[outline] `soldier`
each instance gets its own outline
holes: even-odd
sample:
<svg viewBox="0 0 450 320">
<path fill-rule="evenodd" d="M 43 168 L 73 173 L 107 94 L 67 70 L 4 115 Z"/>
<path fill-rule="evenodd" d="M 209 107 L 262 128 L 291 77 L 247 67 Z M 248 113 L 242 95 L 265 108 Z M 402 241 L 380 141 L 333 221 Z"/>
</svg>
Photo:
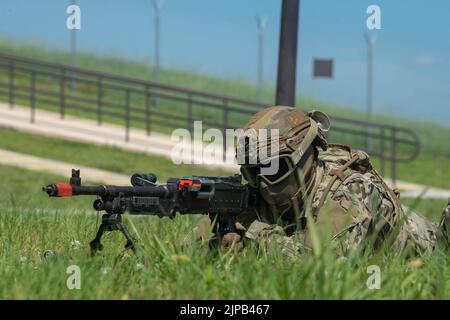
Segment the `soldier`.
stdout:
<svg viewBox="0 0 450 320">
<path fill-rule="evenodd" d="M 431 252 L 436 248 L 436 237 L 448 238 L 450 227 L 450 204 L 444 211 L 440 225 L 436 226 L 421 216 L 402 207 L 399 200 L 399 194 L 391 189 L 373 167 L 367 154 L 344 145 L 327 143 L 324 133 L 329 127 L 328 117 L 321 112 L 315 111 L 307 113 L 295 108 L 283 106 L 274 106 L 255 114 L 243 130 L 279 129 L 279 153 L 276 157 L 280 168 L 274 175 L 263 175 L 261 169 L 270 162 L 258 155 L 257 164 L 241 164 L 241 172 L 249 184 L 259 189 L 261 200 L 254 212 L 239 216 L 236 223 L 236 231 L 217 236 L 222 249 L 226 249 L 232 246 L 242 247 L 248 239 L 254 241 L 265 250 L 270 250 L 275 244 L 287 255 L 295 255 L 312 250 L 310 224 L 314 222 L 315 229 L 320 238 L 329 240 L 343 256 L 348 250 L 369 243 L 375 249 L 385 245 L 398 250 L 410 250 L 424 252 Z M 245 149 L 246 160 L 252 152 L 248 142 Z M 202 230 L 207 222 L 203 221 L 197 236 L 203 237 Z M 270 148 L 267 144 L 263 145 L 259 141 L 256 149 Z"/>
</svg>

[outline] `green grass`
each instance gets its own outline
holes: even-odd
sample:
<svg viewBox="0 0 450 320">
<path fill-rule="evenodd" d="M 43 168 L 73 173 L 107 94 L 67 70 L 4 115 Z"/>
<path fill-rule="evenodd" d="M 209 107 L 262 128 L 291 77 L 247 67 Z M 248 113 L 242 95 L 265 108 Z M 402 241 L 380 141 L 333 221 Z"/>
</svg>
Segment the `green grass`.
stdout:
<svg viewBox="0 0 450 320">
<path fill-rule="evenodd" d="M 401 198 L 401 203 L 407 206 L 413 211 L 420 213 L 431 221 L 438 223 L 440 218 L 441 218 L 441 214 L 446 203 L 445 199 L 435 199 L 405 198 Z"/>
<path fill-rule="evenodd" d="M 427 153 L 423 153 L 416 159 L 407 163 L 401 163 L 397 165 L 397 179 L 409 182 L 412 182 L 439 188 L 450 189 L 450 157 L 437 154 Z M 380 162 L 377 158 L 372 158 L 372 162 L 378 170 L 380 167 Z M 392 177 L 389 167 L 384 176 Z"/>
<path fill-rule="evenodd" d="M 32 172 L 12 167 L 0 166 L 0 189 L 9 191 L 0 193 L 0 299 L 450 299 L 450 258 L 447 251 L 438 250 L 432 257 L 423 257 L 413 262 L 390 256 L 372 258 L 362 255 L 352 255 L 346 260 L 336 259 L 332 252 L 325 250 L 318 256 L 305 256 L 297 260 L 283 260 L 277 250 L 265 256 L 251 245 L 239 256 L 211 253 L 206 255 L 204 246 L 197 244 L 183 248 L 181 244 L 185 236 L 191 233 L 198 217 L 178 216 L 173 220 L 153 217 L 128 216 L 125 220 L 128 226 L 134 225 L 139 237 L 138 257 L 122 251 L 124 240 L 119 233 L 108 234 L 103 241 L 105 249 L 94 257 L 90 257 L 88 244 L 96 230 L 97 217 L 90 208 L 90 198 L 62 199 L 49 199 L 39 188 L 47 182 L 62 179 L 54 175 Z M 65 270 L 71 265 L 78 265 L 81 271 L 81 290 L 69 290 L 66 285 L 68 275 Z M 370 274 L 366 272 L 369 265 L 379 265 L 381 272 L 381 290 L 369 290 L 365 285 Z M 427 215 L 436 218 L 440 211 L 435 213 L 437 202 L 421 201 L 420 206 Z M 45 261 L 42 256 L 47 249 L 56 252 L 56 258 Z M 77 239 L 81 245 L 77 248 L 70 244 Z"/>
<path fill-rule="evenodd" d="M 162 83 L 176 85 L 221 94 L 247 98 L 256 99 L 257 95 L 257 88 L 250 84 L 247 79 L 224 79 L 212 76 L 207 76 L 199 72 L 193 71 L 186 71 L 164 67 L 161 71 L 160 78 Z M 153 67 L 143 60 L 130 60 L 114 55 L 101 56 L 85 52 L 79 52 L 77 55 L 77 66 L 87 69 L 96 70 L 139 79 L 150 81 L 154 78 L 154 71 Z M 53 48 L 48 50 L 45 44 L 39 43 L 19 44 L 4 37 L 0 39 L 0 50 L 6 53 L 10 53 L 51 62 L 66 64 L 70 64 L 70 57 L 69 52 Z M 265 91 L 265 100 L 273 100 L 274 94 L 268 85 Z"/>
<path fill-rule="evenodd" d="M 230 173 L 219 169 L 215 170 L 207 169 L 199 166 L 189 165 L 174 165 L 171 160 L 163 157 L 127 151 L 112 147 L 100 146 L 86 143 L 70 141 L 25 133 L 19 132 L 15 130 L 0 127 L 0 148 L 33 155 L 46 158 L 97 168 L 130 175 L 137 172 L 152 172 L 156 174 L 159 182 L 164 182 L 167 178 L 174 177 L 194 175 L 230 175 Z"/>
</svg>

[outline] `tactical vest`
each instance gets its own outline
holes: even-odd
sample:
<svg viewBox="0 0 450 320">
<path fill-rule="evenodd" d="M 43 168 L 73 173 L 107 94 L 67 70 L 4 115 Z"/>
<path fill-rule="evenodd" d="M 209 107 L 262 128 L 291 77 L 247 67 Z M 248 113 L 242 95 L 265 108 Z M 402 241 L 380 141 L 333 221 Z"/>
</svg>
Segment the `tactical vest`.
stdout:
<svg viewBox="0 0 450 320">
<path fill-rule="evenodd" d="M 436 242 L 436 230 L 435 226 L 419 215 L 410 211 L 404 212 L 399 200 L 398 194 L 391 189 L 373 167 L 367 154 L 344 145 L 330 144 L 327 150 L 319 152 L 317 162 L 315 179 L 312 190 L 309 194 L 308 200 L 309 206 L 301 206 L 310 208 L 311 217 L 318 231 L 322 225 L 331 223 L 334 230 L 324 235 L 331 240 L 339 240 L 341 252 L 364 243 L 369 239 L 373 239 L 374 248 L 378 247 L 383 244 L 395 252 L 400 252 L 409 247 L 419 252 L 433 252 Z M 269 208 L 263 204 L 253 214 L 240 216 L 240 222 L 251 229 L 249 234 L 258 234 L 258 229 L 266 229 L 272 232 L 277 231 L 283 241 L 292 241 L 289 235 L 300 234 L 301 243 L 293 242 L 303 250 L 307 251 L 312 248 L 310 234 L 307 221 L 307 210 L 303 209 L 303 214 L 295 224 L 296 229 L 289 233 L 285 225 L 284 230 L 275 224 L 281 221 L 271 218 Z M 249 239 L 259 238 L 254 235 Z M 288 237 L 283 236 L 284 232 Z"/>
<path fill-rule="evenodd" d="M 316 164 L 314 181 L 310 187 L 308 199 L 310 202 L 313 216 L 317 218 L 324 204 L 329 200 L 337 201 L 343 209 L 347 211 L 349 207 L 345 200 L 357 202 L 357 199 L 340 199 L 342 188 L 354 182 L 366 183 L 373 186 L 383 198 L 391 203 L 395 214 L 392 220 L 394 224 L 402 214 L 402 210 L 398 196 L 392 189 L 387 186 L 382 178 L 376 171 L 371 164 L 369 156 L 365 152 L 358 150 L 351 150 L 351 148 L 345 145 L 335 144 L 330 144 L 326 151 L 320 150 Z M 259 211 L 259 216 L 270 223 L 277 223 L 270 217 L 274 215 L 268 207 L 262 206 Z M 371 190 L 349 190 L 348 194 L 361 193 L 365 199 Z M 305 216 L 305 209 L 303 209 L 303 217 Z"/>
<path fill-rule="evenodd" d="M 313 218 L 316 222 L 321 219 L 332 219 L 336 228 L 334 238 L 350 233 L 349 245 L 355 245 L 361 242 L 369 232 L 383 239 L 389 234 L 398 233 L 400 222 L 404 215 L 398 196 L 384 181 L 372 165 L 369 157 L 365 152 L 358 150 L 352 150 L 347 145 L 330 144 L 327 150 L 319 152 L 315 186 L 311 193 L 311 210 Z M 346 218 L 347 222 L 333 221 Z M 358 225 L 359 230 L 352 230 Z M 326 210 L 325 204 L 328 204 L 328 210 Z M 335 213 L 341 209 L 341 213 Z"/>
</svg>

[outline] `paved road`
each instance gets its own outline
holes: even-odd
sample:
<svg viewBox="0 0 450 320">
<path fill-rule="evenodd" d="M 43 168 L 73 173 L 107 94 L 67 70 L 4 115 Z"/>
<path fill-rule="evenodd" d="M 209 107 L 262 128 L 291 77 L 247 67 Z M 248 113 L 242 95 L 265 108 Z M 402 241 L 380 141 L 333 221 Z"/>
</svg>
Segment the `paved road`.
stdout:
<svg viewBox="0 0 450 320">
<path fill-rule="evenodd" d="M 130 185 L 130 177 L 120 174 L 104 170 L 82 166 L 75 164 L 52 160 L 15 152 L 0 149 L 0 164 L 15 166 L 30 170 L 56 174 L 61 176 L 70 177 L 72 168 L 80 169 L 81 173 L 82 181 L 110 184 L 126 185 Z"/>
<path fill-rule="evenodd" d="M 30 108 L 16 106 L 12 109 L 5 103 L 0 102 L 0 126 L 11 127 L 22 131 L 70 140 L 86 142 L 100 145 L 113 146 L 125 150 L 162 156 L 171 159 L 171 154 L 174 147 L 181 145 L 178 140 L 172 140 L 171 136 L 152 132 L 150 136 L 147 136 L 146 131 L 134 128 L 131 128 L 129 134 L 129 141 L 125 141 L 125 133 L 124 126 L 104 123 L 100 126 L 93 120 L 66 115 L 63 121 L 58 113 L 37 109 L 35 112 L 35 123 L 30 123 Z M 202 156 L 202 152 L 198 153 L 192 148 L 190 153 L 186 152 L 182 153 L 181 159 L 190 160 L 190 163 L 204 163 Z M 215 161 L 214 164 L 204 164 L 214 169 L 214 167 L 237 172 L 239 167 L 236 164 L 228 162 L 221 162 Z M 190 148 L 190 144 L 186 144 L 186 149 Z"/>
<path fill-rule="evenodd" d="M 0 103 L 0 125 L 14 128 L 18 130 L 71 140 L 82 141 L 96 144 L 113 146 L 126 150 L 134 151 L 163 156 L 170 159 L 173 146 L 177 143 L 171 140 L 170 136 L 156 133 L 147 136 L 144 130 L 130 129 L 130 141 L 124 141 L 124 127 L 107 123 L 99 127 L 95 121 L 70 116 L 66 116 L 64 120 L 60 119 L 59 114 L 43 110 L 36 110 L 36 123 L 30 124 L 30 108 L 16 106 L 11 110 L 6 103 Z M 65 176 L 69 176 L 72 168 L 80 168 L 84 179 L 88 181 L 112 184 L 128 184 L 130 178 L 113 172 L 56 161 L 4 150 L 0 150 L 0 164 L 14 165 L 28 169 L 53 173 Z M 413 198 L 417 197 L 446 199 L 450 197 L 450 190 L 441 189 L 403 181 L 397 181 L 396 186 L 401 192 L 401 197 Z M 217 167 L 234 172 L 238 171 L 237 165 L 225 162 L 208 166 Z M 193 153 L 193 157 L 199 156 Z M 387 179 L 388 184 L 392 182 Z"/>
</svg>

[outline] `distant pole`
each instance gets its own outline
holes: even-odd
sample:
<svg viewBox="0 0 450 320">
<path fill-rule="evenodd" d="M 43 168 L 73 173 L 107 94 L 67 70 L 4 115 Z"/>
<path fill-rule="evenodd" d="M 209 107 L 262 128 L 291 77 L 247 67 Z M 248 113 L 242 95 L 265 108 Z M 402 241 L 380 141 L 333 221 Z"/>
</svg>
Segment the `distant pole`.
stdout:
<svg viewBox="0 0 450 320">
<path fill-rule="evenodd" d="M 70 63 L 73 68 L 77 67 L 76 66 L 76 30 L 75 28 L 70 30 Z M 76 89 L 76 80 L 74 79 L 75 75 L 72 71 L 71 89 L 74 90 Z M 76 5 L 76 0 L 71 0 L 71 5 Z"/>
<path fill-rule="evenodd" d="M 155 42 L 154 63 L 154 80 L 158 85 L 160 82 L 160 22 L 161 14 L 162 0 L 153 0 L 153 4 L 155 12 L 154 20 L 155 24 Z M 155 102 L 156 106 L 159 106 L 159 97 L 156 97 Z"/>
<path fill-rule="evenodd" d="M 280 29 L 280 36 L 278 62 L 277 86 L 276 97 L 276 105 L 282 105 L 295 106 L 296 67 L 297 51 L 297 45 L 298 25 L 300 0 L 283 0 L 282 5 Z"/>
<path fill-rule="evenodd" d="M 257 17 L 256 15 L 256 20 L 258 31 L 258 65 L 257 70 L 258 92 L 258 100 L 261 104 L 262 103 L 264 99 L 263 74 L 264 65 L 263 61 L 264 55 L 264 34 L 266 23 L 266 18 L 262 17 L 258 15 Z"/>
<path fill-rule="evenodd" d="M 373 47 L 376 39 L 374 36 L 370 36 L 369 33 L 365 33 L 365 38 L 367 45 L 367 92 L 366 103 L 367 121 L 372 123 L 372 118 L 373 108 L 372 104 L 373 96 Z M 370 150 L 372 146 L 372 140 L 370 135 L 371 133 L 370 126 L 368 129 L 367 145 L 367 149 Z"/>
</svg>

